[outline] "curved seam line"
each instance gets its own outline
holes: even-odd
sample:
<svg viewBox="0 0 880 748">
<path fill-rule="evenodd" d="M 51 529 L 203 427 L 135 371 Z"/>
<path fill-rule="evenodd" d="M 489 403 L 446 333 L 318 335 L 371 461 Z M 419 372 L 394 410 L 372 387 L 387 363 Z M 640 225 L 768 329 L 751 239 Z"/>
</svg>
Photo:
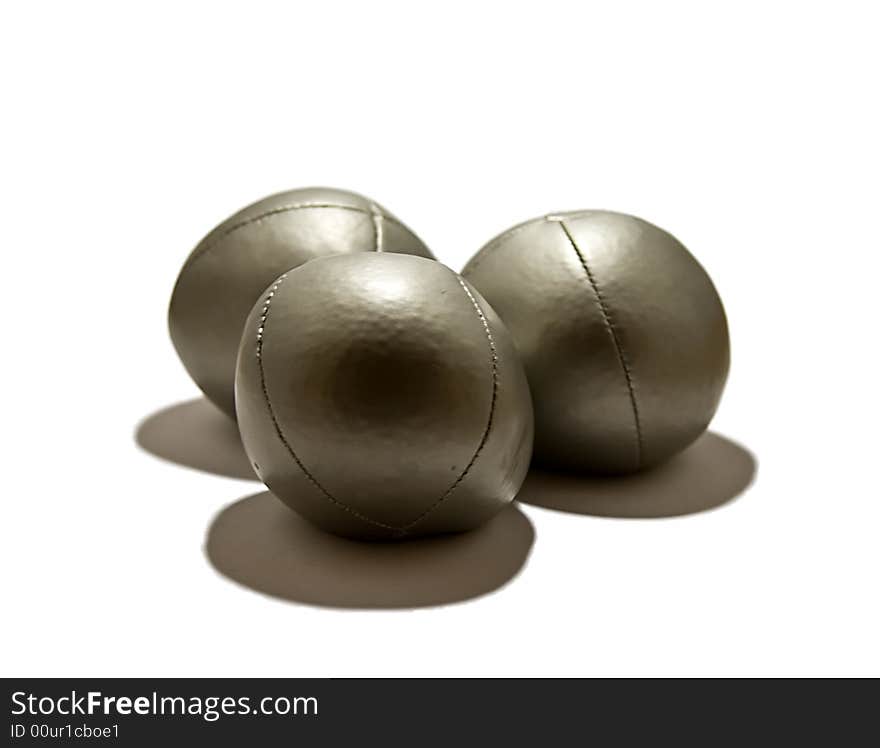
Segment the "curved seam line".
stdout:
<svg viewBox="0 0 880 748">
<path fill-rule="evenodd" d="M 483 246 L 468 262 L 462 272 L 476 269 L 505 243 L 526 229 L 541 222 L 552 221 L 556 222 L 564 220 L 566 215 L 587 213 L 591 211 L 568 211 L 560 213 L 552 213 L 522 222 L 496 236 Z"/>
<path fill-rule="evenodd" d="M 332 496 L 305 466 L 296 453 L 286 438 L 275 415 L 269 396 L 262 359 L 263 338 L 272 300 L 275 294 L 287 276 L 286 272 L 278 278 L 271 288 L 264 303 L 257 332 L 256 352 L 262 392 L 268 411 L 276 433 L 282 443 L 305 476 L 328 500 L 338 507 L 365 522 L 386 529 L 399 532 L 403 529 L 374 520 L 366 516 Z"/>
<path fill-rule="evenodd" d="M 188 260 L 187 264 L 191 264 L 202 255 L 220 244 L 233 233 L 249 225 L 280 214 L 302 209 L 317 208 L 332 208 L 357 212 L 369 216 L 376 216 L 374 212 L 359 207 L 318 202 L 314 203 L 305 202 L 281 206 L 241 221 L 227 228 L 215 240 L 201 248 L 197 247 Z M 383 219 L 387 219 L 405 228 L 401 222 L 392 216 L 381 215 Z M 374 209 L 378 207 L 373 204 Z"/>
<path fill-rule="evenodd" d="M 383 241 L 384 237 L 383 224 L 383 216 L 377 205 L 372 202 L 370 206 L 373 224 L 375 241 L 374 242 L 374 251 L 378 253 L 383 252 Z"/>
<path fill-rule="evenodd" d="M 487 423 L 479 443 L 470 461 L 459 476 L 441 497 L 409 523 L 401 526 L 394 526 L 369 518 L 336 498 L 326 490 L 305 466 L 285 436 L 275 415 L 268 392 L 262 360 L 263 339 L 272 299 L 287 276 L 285 272 L 271 287 L 264 303 L 257 332 L 256 354 L 263 397 L 277 436 L 307 479 L 334 505 L 367 523 L 402 534 L 406 533 L 423 520 L 451 496 L 469 473 L 476 462 L 487 442 L 493 425 L 498 393 L 498 363 L 497 350 L 487 319 L 476 300 L 462 279 L 456 275 L 456 279 L 470 300 L 483 326 L 487 339 L 491 356 L 492 392 Z"/>
<path fill-rule="evenodd" d="M 559 219 L 547 219 L 558 222 L 560 226 L 578 257 L 594 293 L 603 318 L 605 326 L 612 338 L 618 358 L 625 377 L 634 418 L 637 440 L 637 468 L 641 466 L 643 450 L 643 439 L 639 412 L 635 395 L 631 370 L 613 322 L 607 305 L 585 257 L 580 250 L 564 221 Z"/>
<path fill-rule="evenodd" d="M 483 326 L 487 339 L 491 356 L 492 390 L 489 412 L 487 423 L 479 443 L 471 459 L 460 475 L 440 498 L 413 520 L 401 528 L 405 531 L 409 530 L 424 519 L 450 497 L 465 478 L 477 460 L 486 444 L 493 425 L 498 392 L 498 359 L 496 346 L 487 320 L 481 308 L 471 292 L 461 277 L 456 275 L 456 279 L 470 300 Z"/>
</svg>

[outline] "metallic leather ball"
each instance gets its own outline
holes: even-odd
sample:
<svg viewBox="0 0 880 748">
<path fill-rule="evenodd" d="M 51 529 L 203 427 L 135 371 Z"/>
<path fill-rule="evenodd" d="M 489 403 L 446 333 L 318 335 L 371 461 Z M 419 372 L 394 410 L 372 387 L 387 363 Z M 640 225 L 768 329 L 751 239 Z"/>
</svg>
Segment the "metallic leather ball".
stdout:
<svg viewBox="0 0 880 748">
<path fill-rule="evenodd" d="M 367 198 L 347 191 L 327 188 L 306 188 L 280 193 L 261 200 L 236 213 L 214 229 L 197 245 L 184 264 L 173 291 L 169 312 L 169 325 L 172 341 L 187 371 L 209 399 L 234 419 L 234 380 L 236 356 L 244 322 L 259 295 L 283 272 L 316 257 L 351 252 L 401 252 L 431 258 L 432 254 L 416 235 L 386 210 Z"/>
<path fill-rule="evenodd" d="M 545 216 L 514 227 L 491 241 L 473 257 L 461 273 L 480 291 L 505 322 L 523 359 L 535 407 L 535 460 L 552 467 L 597 473 L 628 473 L 657 464 L 689 445 L 707 428 L 721 396 L 729 368 L 729 340 L 725 312 L 710 278 L 686 248 L 668 233 L 636 217 L 603 211 L 581 211 Z"/>
<path fill-rule="evenodd" d="M 377 253 L 359 253 L 316 259 L 280 276 L 258 301 L 246 323 L 239 353 L 236 386 L 238 421 L 244 445 L 258 475 L 278 498 L 324 530 L 352 538 L 389 539 L 462 531 L 483 523 L 512 501 L 525 477 L 532 454 L 533 418 L 527 380 L 507 330 L 489 305 L 464 279 L 440 263 L 412 256 Z"/>
</svg>

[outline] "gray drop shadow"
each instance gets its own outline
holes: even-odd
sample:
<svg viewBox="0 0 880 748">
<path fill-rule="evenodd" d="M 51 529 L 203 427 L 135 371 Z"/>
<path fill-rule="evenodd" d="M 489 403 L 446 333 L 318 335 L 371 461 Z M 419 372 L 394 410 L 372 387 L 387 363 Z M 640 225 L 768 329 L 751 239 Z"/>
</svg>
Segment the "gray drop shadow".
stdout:
<svg viewBox="0 0 880 748">
<path fill-rule="evenodd" d="M 144 450 L 162 459 L 181 465 L 217 475 L 241 479 L 258 480 L 243 448 L 236 424 L 206 399 L 200 398 L 167 407 L 145 418 L 136 428 L 135 441 Z"/>
<path fill-rule="evenodd" d="M 268 491 L 241 499 L 222 510 L 214 519 L 208 531 L 205 546 L 206 557 L 219 573 L 250 589 L 288 601 L 324 607 L 356 609 L 414 608 L 449 604 L 481 596 L 502 587 L 522 570 L 534 541 L 534 528 L 526 516 L 512 504 L 486 524 L 470 532 L 398 542 L 366 543 L 337 537 L 319 530 L 286 507 Z"/>
<path fill-rule="evenodd" d="M 707 432 L 683 452 L 665 463 L 644 472 L 622 477 L 599 477 L 531 469 L 517 497 L 517 501 L 536 506 L 576 514 L 620 518 L 658 518 L 688 515 L 716 508 L 732 501 L 748 488 L 755 476 L 757 465 L 755 457 L 744 447 L 714 432 Z"/>
</svg>

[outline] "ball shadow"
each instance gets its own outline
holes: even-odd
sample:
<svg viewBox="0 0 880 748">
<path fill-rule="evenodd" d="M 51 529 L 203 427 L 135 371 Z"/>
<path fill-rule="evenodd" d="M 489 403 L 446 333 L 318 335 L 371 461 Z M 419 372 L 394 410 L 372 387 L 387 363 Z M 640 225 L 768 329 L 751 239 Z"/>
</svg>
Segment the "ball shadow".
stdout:
<svg viewBox="0 0 880 748">
<path fill-rule="evenodd" d="M 507 583 L 523 568 L 534 541 L 534 529 L 523 513 L 512 504 L 480 528 L 466 533 L 390 543 L 364 543 L 334 536 L 317 529 L 288 508 L 267 491 L 241 499 L 222 510 L 214 519 L 206 536 L 205 553 L 217 572 L 250 589 L 288 601 L 333 608 L 413 608 L 442 605 L 466 600 L 492 592 Z"/>
<path fill-rule="evenodd" d="M 242 445 L 236 424 L 206 399 L 201 398 L 172 405 L 145 418 L 136 428 L 135 441 L 141 448 L 157 457 L 177 464 L 218 475 L 240 479 L 258 480 L 252 468 Z"/>
<path fill-rule="evenodd" d="M 752 483 L 757 469 L 756 459 L 747 449 L 718 434 L 707 432 L 680 454 L 663 464 L 642 473 L 619 477 L 599 477 L 531 469 L 517 497 L 517 501 L 540 507 L 578 514 L 619 518 L 657 518 L 687 515 L 719 507 L 735 499 Z"/>
</svg>

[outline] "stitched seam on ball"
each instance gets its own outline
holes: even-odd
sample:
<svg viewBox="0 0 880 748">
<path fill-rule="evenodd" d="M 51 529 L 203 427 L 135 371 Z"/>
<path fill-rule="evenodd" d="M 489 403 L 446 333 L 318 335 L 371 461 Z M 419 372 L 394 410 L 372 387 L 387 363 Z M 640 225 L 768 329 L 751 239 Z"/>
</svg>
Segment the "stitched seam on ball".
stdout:
<svg viewBox="0 0 880 748">
<path fill-rule="evenodd" d="M 404 525 L 402 529 L 407 531 L 426 518 L 452 495 L 468 474 L 477 460 L 486 444 L 493 425 L 498 392 L 498 359 L 496 346 L 486 316 L 466 284 L 460 277 L 455 277 L 469 298 L 483 326 L 487 339 L 491 357 L 492 391 L 488 418 L 486 426 L 479 443 L 471 459 L 460 475 L 439 499 L 408 524 Z"/>
<path fill-rule="evenodd" d="M 267 296 L 261 313 L 256 340 L 256 352 L 261 388 L 265 403 L 276 434 L 297 465 L 308 480 L 331 502 L 339 508 L 365 522 L 386 529 L 399 532 L 403 529 L 374 520 L 366 516 L 332 496 L 305 466 L 285 436 L 276 417 L 268 392 L 262 358 L 263 338 L 272 300 L 287 275 L 286 273 L 278 278 L 271 288 Z"/>
<path fill-rule="evenodd" d="M 607 304 L 585 257 L 578 247 L 564 220 L 554 219 L 559 224 L 579 259 L 594 293 L 606 328 L 611 335 L 615 348 L 626 382 L 633 413 L 637 439 L 637 467 L 641 466 L 643 451 L 643 439 L 639 412 L 635 394 L 631 370 L 616 330 Z"/>
<path fill-rule="evenodd" d="M 543 221 L 560 221 L 564 220 L 564 214 L 549 214 L 526 221 L 509 229 L 488 242 L 467 264 L 465 270 L 474 270 L 478 267 L 508 241 L 526 229 Z"/>
<path fill-rule="evenodd" d="M 383 241 L 384 237 L 383 226 L 383 216 L 377 205 L 372 202 L 370 206 L 374 231 L 374 251 L 380 254 L 383 250 Z"/>
<path fill-rule="evenodd" d="M 277 215 L 301 209 L 318 208 L 332 208 L 357 212 L 369 216 L 373 216 L 373 212 L 360 207 L 318 202 L 305 202 L 281 206 L 241 221 L 224 230 L 220 236 L 200 249 L 196 248 L 186 264 L 190 264 L 211 249 L 219 245 L 233 233 L 247 226 Z M 404 228 L 403 224 L 393 216 L 382 214 L 383 219 L 388 220 Z"/>
</svg>

